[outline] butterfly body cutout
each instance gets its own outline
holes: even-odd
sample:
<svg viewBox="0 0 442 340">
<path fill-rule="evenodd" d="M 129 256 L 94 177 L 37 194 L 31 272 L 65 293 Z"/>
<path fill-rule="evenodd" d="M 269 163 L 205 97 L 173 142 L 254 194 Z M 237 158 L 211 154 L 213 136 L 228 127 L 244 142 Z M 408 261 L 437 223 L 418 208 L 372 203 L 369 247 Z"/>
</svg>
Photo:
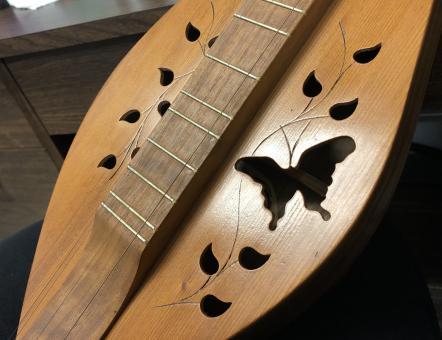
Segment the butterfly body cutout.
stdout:
<svg viewBox="0 0 442 340">
<path fill-rule="evenodd" d="M 287 204 L 299 189 L 303 197 L 305 208 L 319 213 L 324 221 L 331 219 L 331 214 L 320 205 L 326 198 L 329 186 L 333 183 L 332 176 L 336 168 L 336 164 L 343 162 L 357 147 L 352 137 L 342 136 L 323 142 L 308 149 L 302 154 L 296 167 L 282 168 L 270 157 L 245 157 L 238 160 L 235 165 L 236 170 L 248 175 L 251 179 L 261 185 L 265 208 L 270 211 L 272 218 L 269 224 L 269 229 L 275 230 L 280 219 L 284 216 Z"/>
</svg>

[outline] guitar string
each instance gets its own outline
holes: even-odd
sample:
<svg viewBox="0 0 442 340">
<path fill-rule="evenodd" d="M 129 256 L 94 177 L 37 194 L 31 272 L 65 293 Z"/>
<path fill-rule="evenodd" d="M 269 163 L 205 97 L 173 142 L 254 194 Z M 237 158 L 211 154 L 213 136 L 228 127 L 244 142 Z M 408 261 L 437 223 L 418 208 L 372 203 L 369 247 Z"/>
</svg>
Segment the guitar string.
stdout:
<svg viewBox="0 0 442 340">
<path fill-rule="evenodd" d="M 244 76 L 243 80 L 235 92 L 225 106 L 224 110 L 230 105 L 232 100 L 236 95 L 239 90 L 240 90 L 248 76 Z M 251 68 L 251 71 L 261 59 L 267 50 L 269 46 L 274 40 L 277 34 L 274 34 L 273 38 L 270 41 L 256 62 Z M 191 160 L 194 155 L 203 143 L 207 137 L 206 133 L 203 138 L 189 158 L 187 164 Z M 117 263 L 123 258 L 126 252 L 132 245 L 137 236 L 135 235 L 126 250 L 120 258 Z M 173 185 L 176 180 L 180 175 L 184 169 L 184 166 L 181 171 L 169 187 L 166 192 L 168 192 Z M 290 13 L 284 21 L 280 28 L 282 28 L 287 20 L 294 14 Z M 144 224 L 138 229 L 137 235 L 139 234 L 142 229 L 146 225 Z M 76 321 L 80 319 L 84 312 L 88 307 L 90 303 L 89 303 Z M 99 289 L 98 287 L 97 294 L 103 285 L 107 281 L 107 277 Z M 163 198 L 161 198 L 159 202 L 154 209 L 154 212 L 161 202 Z M 214 127 L 219 120 L 219 118 L 217 118 L 214 123 L 212 127 Z M 30 313 L 33 308 L 34 303 L 29 309 Z M 91 301 L 95 298 L 96 294 L 95 294 Z M 111 272 L 115 269 L 115 265 Z M 70 329 L 72 330 L 76 324 Z M 296 5 L 300 2 L 298 0 L 298 2 Z M 59 278 L 57 277 L 55 280 Z"/>
<path fill-rule="evenodd" d="M 131 247 L 137 236 L 134 236 L 123 254 L 120 258 L 94 295 L 84 309 L 73 326 L 71 328 L 66 337 L 67 338 L 91 303 L 99 292 L 108 279 L 111 274 L 117 266 L 129 248 Z M 278 33 L 275 33 L 266 46 L 263 51 L 259 56 L 255 63 L 250 67 L 250 73 L 252 72 L 270 46 L 274 41 Z M 248 76 L 244 76 L 243 80 L 224 107 L 222 111 L 225 112 L 228 107 L 231 103 L 233 99 L 237 94 L 244 84 L 244 83 Z M 191 160 L 200 147 L 204 142 L 208 136 L 208 134 L 205 134 L 200 142 L 187 160 L 186 164 Z M 283 21 L 279 28 L 285 27 L 284 26 L 294 13 L 290 12 Z M 167 194 L 170 189 L 178 178 L 179 178 L 182 172 L 186 168 L 183 166 L 180 172 L 166 191 Z M 211 130 L 212 130 L 221 117 L 217 117 L 212 125 Z M 139 234 L 142 229 L 145 226 L 144 222 L 138 230 L 137 234 Z M 154 209 L 154 211 L 149 215 L 148 219 L 150 218 L 160 203 L 158 203 Z M 296 7 L 300 1 L 301 0 L 297 0 Z M 252 6 L 250 4 L 249 8 Z"/>
<path fill-rule="evenodd" d="M 128 249 L 131 247 L 137 236 L 134 236 L 125 251 L 103 282 L 100 287 L 90 301 L 86 306 L 83 311 L 77 319 L 77 320 L 71 328 L 66 337 L 68 337 L 71 332 L 75 327 L 78 322 L 81 318 L 84 313 L 88 308 L 90 304 L 95 298 L 114 270 L 121 260 L 125 255 Z M 255 63 L 251 66 L 250 72 L 252 71 L 275 39 L 278 33 L 275 33 Z M 187 160 L 186 164 L 191 160 L 200 147 L 204 142 L 209 135 L 205 134 L 200 142 Z M 226 111 L 226 108 L 230 105 L 233 98 L 235 97 L 247 78 L 246 75 L 243 80 L 228 102 L 226 104 L 223 111 Z M 175 182 L 180 176 L 182 172 L 185 168 L 185 165 L 169 187 L 166 192 L 168 192 Z M 290 12 L 285 19 L 281 25 L 281 29 L 285 25 L 288 20 L 294 13 Z M 155 207 L 153 212 L 149 215 L 148 219 L 150 218 L 158 206 L 162 202 L 160 201 Z M 217 117 L 214 122 L 211 129 L 215 126 L 218 121 L 219 121 L 220 117 Z M 137 235 L 139 234 L 142 229 L 145 225 L 144 222 L 138 230 Z"/>
</svg>

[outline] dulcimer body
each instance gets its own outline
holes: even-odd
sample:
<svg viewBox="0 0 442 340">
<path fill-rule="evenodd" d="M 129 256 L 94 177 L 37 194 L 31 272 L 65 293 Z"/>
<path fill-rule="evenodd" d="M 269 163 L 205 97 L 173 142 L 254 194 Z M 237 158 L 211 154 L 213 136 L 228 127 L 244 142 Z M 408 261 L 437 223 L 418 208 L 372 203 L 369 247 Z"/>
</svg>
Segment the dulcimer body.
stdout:
<svg viewBox="0 0 442 340">
<path fill-rule="evenodd" d="M 376 228 L 391 197 L 407 153 L 429 72 L 437 38 L 438 1 L 432 0 L 274 0 L 181 0 L 139 41 L 110 76 L 85 117 L 60 173 L 45 219 L 26 293 L 17 338 L 29 339 L 102 338 L 225 338 L 267 328 L 268 321 L 284 323 L 287 310 L 293 317 L 311 303 L 341 275 L 365 245 Z"/>
</svg>

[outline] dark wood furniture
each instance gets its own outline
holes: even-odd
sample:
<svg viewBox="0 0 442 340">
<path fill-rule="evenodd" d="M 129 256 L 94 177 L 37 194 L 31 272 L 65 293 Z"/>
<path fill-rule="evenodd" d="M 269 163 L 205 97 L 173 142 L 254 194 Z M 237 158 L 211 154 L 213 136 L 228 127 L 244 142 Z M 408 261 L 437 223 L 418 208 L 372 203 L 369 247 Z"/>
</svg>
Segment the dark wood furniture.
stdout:
<svg viewBox="0 0 442 340">
<path fill-rule="evenodd" d="M 0 10 L 0 239 L 29 224 L 43 218 L 60 167 L 68 146 L 79 126 L 83 117 L 98 91 L 117 64 L 138 40 L 166 11 L 174 0 L 134 0 L 130 1 L 108 0 L 62 0 L 34 11 L 17 10 L 11 7 Z"/>
</svg>

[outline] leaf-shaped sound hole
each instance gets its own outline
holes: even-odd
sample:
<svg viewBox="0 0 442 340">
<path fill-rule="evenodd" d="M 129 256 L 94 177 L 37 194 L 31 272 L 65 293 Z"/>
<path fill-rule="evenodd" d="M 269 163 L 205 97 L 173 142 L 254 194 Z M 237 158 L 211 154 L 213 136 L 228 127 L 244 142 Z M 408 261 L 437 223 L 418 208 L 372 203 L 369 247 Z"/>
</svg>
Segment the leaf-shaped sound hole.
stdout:
<svg viewBox="0 0 442 340">
<path fill-rule="evenodd" d="M 125 121 L 129 123 L 134 123 L 138 121 L 140 117 L 140 112 L 137 110 L 131 110 L 127 112 L 120 118 L 120 121 Z"/>
<path fill-rule="evenodd" d="M 250 247 L 245 247 L 240 251 L 238 259 L 241 266 L 246 269 L 249 270 L 253 270 L 257 269 L 261 267 L 267 262 L 270 257 L 270 254 L 266 255 L 260 253 L 254 249 Z"/>
<path fill-rule="evenodd" d="M 340 103 L 336 104 L 330 108 L 329 112 L 331 117 L 336 120 L 343 120 L 349 118 L 355 111 L 358 105 L 358 98 L 355 99 L 349 102 Z"/>
<path fill-rule="evenodd" d="M 207 295 L 201 300 L 200 304 L 200 308 L 203 314 L 207 316 L 212 318 L 217 317 L 223 314 L 230 308 L 231 304 L 231 302 L 225 302 L 219 299 L 213 295 Z"/>
<path fill-rule="evenodd" d="M 131 159 L 133 159 L 139 151 L 140 149 L 140 147 L 135 147 L 132 151 L 131 155 Z"/>
<path fill-rule="evenodd" d="M 203 272 L 209 275 L 213 275 L 214 274 L 218 271 L 219 267 L 219 263 L 214 254 L 213 253 L 212 247 L 212 243 L 205 248 L 200 257 L 200 266 Z"/>
<path fill-rule="evenodd" d="M 172 104 L 168 101 L 161 101 L 158 106 L 157 109 L 161 116 L 165 116 L 164 115 L 167 111 L 171 105 Z"/>
<path fill-rule="evenodd" d="M 99 163 L 97 167 L 102 167 L 110 170 L 114 168 L 116 164 L 116 159 L 115 155 L 110 154 L 103 158 Z"/>
<path fill-rule="evenodd" d="M 365 64 L 370 62 L 376 58 L 379 53 L 381 49 L 382 45 L 381 43 L 378 44 L 372 47 L 361 49 L 355 52 L 353 56 L 354 60 L 359 63 L 361 64 Z"/>
<path fill-rule="evenodd" d="M 262 194 L 264 198 L 264 207 L 270 211 L 272 218 L 269 224 L 269 229 L 272 230 L 276 229 L 278 221 L 284 216 L 287 203 L 290 201 L 299 189 L 304 199 L 304 205 L 306 209 L 319 212 L 323 220 L 327 221 L 331 217 L 330 213 L 321 206 L 326 197 L 329 187 L 333 181 L 332 176 L 336 168 L 336 164 L 344 161 L 355 150 L 356 145 L 353 139 L 347 136 L 341 136 L 318 144 L 303 152 L 296 167 L 282 168 L 272 158 L 266 157 L 245 157 L 238 160 L 235 165 L 235 169 L 249 176 L 254 181 L 258 183 L 262 186 Z"/>
<path fill-rule="evenodd" d="M 197 41 L 199 39 L 200 35 L 201 34 L 199 29 L 194 26 L 191 22 L 189 22 L 186 28 L 185 34 L 188 41 L 193 42 Z"/>
<path fill-rule="evenodd" d="M 217 36 L 213 37 L 213 38 L 209 40 L 208 45 L 209 48 L 211 48 L 215 43 L 218 38 L 218 36 Z"/>
<path fill-rule="evenodd" d="M 312 71 L 308 76 L 305 81 L 303 87 L 303 93 L 308 97 L 312 98 L 318 96 L 322 91 L 322 86 L 318 79 L 316 78 L 315 71 Z"/>
<path fill-rule="evenodd" d="M 174 78 L 174 72 L 171 70 L 167 68 L 161 68 L 159 69 L 161 74 L 160 77 L 160 84 L 163 86 L 167 86 L 171 84 L 173 82 Z"/>
</svg>

